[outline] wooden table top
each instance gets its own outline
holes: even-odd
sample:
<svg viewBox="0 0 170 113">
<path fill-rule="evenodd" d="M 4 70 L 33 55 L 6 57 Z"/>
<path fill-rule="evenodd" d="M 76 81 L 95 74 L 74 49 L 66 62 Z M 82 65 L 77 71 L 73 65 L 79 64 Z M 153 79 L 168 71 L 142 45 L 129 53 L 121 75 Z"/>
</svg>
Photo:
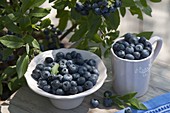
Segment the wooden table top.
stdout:
<svg viewBox="0 0 170 113">
<path fill-rule="evenodd" d="M 2 113 L 87 113 L 90 107 L 90 105 L 89 103 L 91 98 L 96 98 L 102 101 L 102 99 L 104 91 L 108 90 L 112 90 L 112 83 L 111 68 L 110 59 L 105 59 L 104 62 L 108 70 L 108 76 L 105 82 L 101 88 L 96 92 L 93 94 L 86 97 L 85 98 L 82 104 L 78 107 L 74 109 L 68 110 L 63 110 L 55 108 L 51 103 L 48 98 L 41 96 L 33 92 L 28 86 L 24 86 L 17 91 L 16 93 L 11 96 L 11 98 L 4 102 L 1 102 L 1 106 L 0 109 Z M 165 93 L 170 92 L 170 76 L 169 74 L 170 70 L 170 65 L 163 62 L 155 62 L 152 67 L 151 70 L 151 75 L 149 88 L 146 94 L 138 99 L 142 101 L 142 102 L 146 101 L 154 97 Z M 99 108 L 104 109 L 117 109 L 114 107 L 110 108 L 106 108 L 101 105 L 100 104 Z"/>
</svg>

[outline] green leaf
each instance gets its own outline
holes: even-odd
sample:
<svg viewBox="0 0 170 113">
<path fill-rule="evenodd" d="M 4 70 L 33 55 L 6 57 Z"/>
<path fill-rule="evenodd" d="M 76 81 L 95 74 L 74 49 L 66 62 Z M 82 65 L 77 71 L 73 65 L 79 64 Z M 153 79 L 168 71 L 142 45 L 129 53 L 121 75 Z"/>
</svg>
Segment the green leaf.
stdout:
<svg viewBox="0 0 170 113">
<path fill-rule="evenodd" d="M 87 50 L 88 48 L 88 40 L 85 39 L 85 40 L 80 41 L 80 42 L 77 46 L 76 48 L 78 49 Z M 83 45 L 83 46 L 82 47 L 82 45 Z"/>
<path fill-rule="evenodd" d="M 20 56 L 17 61 L 16 65 L 16 69 L 18 76 L 19 79 L 22 78 L 26 71 L 28 66 L 29 60 L 29 56 L 25 54 L 21 56 Z"/>
<path fill-rule="evenodd" d="M 150 39 L 153 33 L 152 31 L 147 31 L 149 32 L 142 32 L 136 35 L 139 37 L 143 36 L 148 39 Z"/>
<path fill-rule="evenodd" d="M 129 93 L 124 95 L 120 97 L 120 99 L 126 101 L 131 99 L 134 98 L 137 93 L 138 92 L 131 92 L 133 93 Z"/>
<path fill-rule="evenodd" d="M 122 16 L 123 18 L 125 16 L 126 12 L 126 8 L 122 7 L 120 7 L 120 13 Z"/>
<path fill-rule="evenodd" d="M 19 23 L 20 27 L 25 29 L 27 27 L 30 25 L 31 25 L 31 21 L 29 17 L 27 16 L 23 16 L 25 17 L 20 18 Z"/>
<path fill-rule="evenodd" d="M 101 57 L 102 53 L 102 51 L 100 47 L 90 47 L 89 51 L 93 52 L 94 53 L 100 57 Z"/>
<path fill-rule="evenodd" d="M 96 43 L 101 43 L 103 41 L 101 37 L 97 34 L 95 34 L 93 35 L 95 36 L 90 39 L 92 40 Z"/>
<path fill-rule="evenodd" d="M 58 71 L 59 65 L 57 62 L 52 68 L 51 73 L 54 74 L 58 74 L 59 70 Z"/>
<path fill-rule="evenodd" d="M 135 6 L 135 4 L 134 0 L 122 0 L 122 6 L 120 7 L 128 7 Z"/>
<path fill-rule="evenodd" d="M 5 76 L 14 76 L 12 75 L 16 74 L 16 66 L 10 66 L 8 67 L 3 71 L 2 75 Z"/>
<path fill-rule="evenodd" d="M 152 10 L 150 6 L 146 6 L 148 7 L 144 7 L 142 10 L 146 15 L 151 16 L 152 16 L 151 12 L 152 14 Z"/>
<path fill-rule="evenodd" d="M 132 15 L 137 15 L 138 18 L 142 20 L 143 20 L 143 18 L 142 11 L 140 10 L 141 9 L 135 6 L 134 7 L 130 7 L 129 11 L 130 11 Z"/>
<path fill-rule="evenodd" d="M 41 18 L 46 16 L 50 13 L 50 9 L 41 8 L 37 7 L 36 7 L 30 12 L 30 16 L 37 17 L 41 17 Z"/>
<path fill-rule="evenodd" d="M 48 18 L 46 19 L 45 19 L 41 22 L 40 26 L 41 28 L 45 28 L 49 26 L 51 24 L 51 20 Z"/>
<path fill-rule="evenodd" d="M 38 41 L 30 35 L 26 35 L 23 39 L 25 43 L 27 43 L 31 46 L 35 48 L 40 49 L 40 47 Z"/>
<path fill-rule="evenodd" d="M 53 8 L 54 8 L 59 10 L 64 9 L 67 3 L 67 1 L 65 0 L 58 0 L 54 3 Z"/>
<path fill-rule="evenodd" d="M 24 13 L 29 9 L 33 8 L 34 7 L 38 7 L 46 1 L 47 0 L 21 0 L 22 3 L 21 8 L 22 12 Z"/>
<path fill-rule="evenodd" d="M 72 36 L 70 40 L 72 42 L 73 42 L 77 41 L 85 35 L 88 29 L 87 26 L 87 24 L 85 23 L 80 25 L 78 30 L 76 31 L 75 32 Z"/>
<path fill-rule="evenodd" d="M 110 47 L 106 49 L 104 53 L 104 57 L 107 58 L 110 54 Z"/>
<path fill-rule="evenodd" d="M 60 16 L 59 23 L 57 27 L 62 31 L 64 31 L 65 27 L 66 28 L 69 17 L 69 12 L 67 11 L 62 11 L 60 14 Z"/>
<path fill-rule="evenodd" d="M 145 7 L 149 6 L 147 5 L 147 1 L 145 0 L 140 0 L 141 4 Z"/>
<path fill-rule="evenodd" d="M 7 60 L 9 56 L 13 54 L 13 50 L 9 48 L 4 48 L 2 51 L 3 56 L 3 60 Z"/>
<path fill-rule="evenodd" d="M 141 110 L 147 110 L 147 107 L 143 104 L 137 99 L 135 98 L 133 98 L 129 100 L 129 102 L 133 108 Z"/>
<path fill-rule="evenodd" d="M 161 2 L 161 0 L 149 0 L 152 2 Z"/>
<path fill-rule="evenodd" d="M 18 33 L 18 35 L 21 31 L 21 29 L 15 24 L 14 23 L 8 16 L 6 16 L 2 17 L 2 20 L 1 20 L 4 24 L 7 29 L 15 33 Z"/>
<path fill-rule="evenodd" d="M 106 16 L 105 18 L 105 22 L 109 30 L 113 29 L 116 30 L 120 24 L 120 19 L 119 12 L 117 11 L 111 14 L 109 15 L 111 16 Z"/>
<path fill-rule="evenodd" d="M 0 95 L 2 95 L 3 90 L 2 81 L 0 78 Z"/>
<path fill-rule="evenodd" d="M 121 109 L 125 108 L 124 103 L 123 101 L 118 98 L 115 98 L 114 101 L 114 103 L 118 105 Z"/>
<path fill-rule="evenodd" d="M 23 40 L 15 36 L 11 35 L 7 35 L 0 37 L 0 41 L 1 43 L 9 48 L 12 48 L 13 49 L 22 47 L 24 44 Z"/>
</svg>

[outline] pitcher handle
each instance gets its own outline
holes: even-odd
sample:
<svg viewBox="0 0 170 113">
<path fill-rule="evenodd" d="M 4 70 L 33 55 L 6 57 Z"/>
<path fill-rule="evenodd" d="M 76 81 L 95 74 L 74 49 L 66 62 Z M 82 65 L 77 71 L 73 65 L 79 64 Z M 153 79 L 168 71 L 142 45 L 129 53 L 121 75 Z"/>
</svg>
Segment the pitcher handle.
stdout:
<svg viewBox="0 0 170 113">
<path fill-rule="evenodd" d="M 152 61 L 153 62 L 159 53 L 162 47 L 163 41 L 161 37 L 155 36 L 153 38 L 152 36 L 149 40 L 149 42 L 153 45 L 155 43 L 156 43 L 156 47 L 154 49 L 153 47 L 154 51 Z"/>
</svg>

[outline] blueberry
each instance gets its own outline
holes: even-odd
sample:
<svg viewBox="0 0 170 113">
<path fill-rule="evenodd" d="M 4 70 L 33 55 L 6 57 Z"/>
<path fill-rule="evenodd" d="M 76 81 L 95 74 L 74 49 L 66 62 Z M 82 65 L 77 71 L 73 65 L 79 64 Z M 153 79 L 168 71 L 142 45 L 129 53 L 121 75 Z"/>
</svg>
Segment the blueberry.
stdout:
<svg viewBox="0 0 170 113">
<path fill-rule="evenodd" d="M 92 72 L 92 66 L 88 65 L 89 64 L 85 63 L 82 65 L 87 68 L 87 71 Z M 88 63 L 88 60 L 87 61 Z"/>
<path fill-rule="evenodd" d="M 80 92 L 78 93 L 83 92 L 83 87 L 81 86 L 77 86 L 78 92 Z"/>
<path fill-rule="evenodd" d="M 87 71 L 87 72 L 84 73 L 83 76 L 84 77 L 87 79 L 89 79 L 91 77 L 91 73 Z"/>
<path fill-rule="evenodd" d="M 90 81 L 86 81 L 84 84 L 85 91 L 86 90 L 91 89 L 93 87 L 93 83 Z"/>
<path fill-rule="evenodd" d="M 96 108 L 97 107 L 98 107 L 100 103 L 99 104 L 99 100 L 95 99 L 91 99 L 90 103 L 92 107 Z"/>
<path fill-rule="evenodd" d="M 44 67 L 44 70 L 47 71 L 51 72 L 51 70 L 52 68 L 48 66 L 49 67 Z"/>
<path fill-rule="evenodd" d="M 110 98 L 104 98 L 103 101 L 103 105 L 106 107 L 111 107 L 113 104 L 113 100 Z"/>
<path fill-rule="evenodd" d="M 39 80 L 38 83 L 39 87 L 42 88 L 47 85 L 48 85 L 47 81 L 45 80 Z"/>
<path fill-rule="evenodd" d="M 99 72 L 97 68 L 93 66 L 92 67 L 92 71 L 91 72 L 92 74 L 96 74 L 99 75 Z"/>
<path fill-rule="evenodd" d="M 63 80 L 63 76 L 61 74 L 57 74 L 56 77 L 61 83 Z"/>
<path fill-rule="evenodd" d="M 130 38 L 128 42 L 131 43 L 135 44 L 135 45 L 139 43 L 139 39 L 137 37 L 133 36 L 134 37 Z"/>
<path fill-rule="evenodd" d="M 133 55 L 131 54 L 126 54 L 125 57 L 125 59 L 134 60 L 135 59 Z"/>
<path fill-rule="evenodd" d="M 144 44 L 145 48 L 146 47 L 152 48 L 152 46 L 150 42 L 146 41 Z"/>
<path fill-rule="evenodd" d="M 83 77 L 79 77 L 77 80 L 77 84 L 79 85 L 83 85 L 85 83 L 86 79 Z"/>
<path fill-rule="evenodd" d="M 152 52 L 152 48 L 148 47 L 143 48 L 149 51 L 150 54 Z"/>
<path fill-rule="evenodd" d="M 131 47 L 135 47 L 135 44 L 131 43 L 130 44 Z"/>
<path fill-rule="evenodd" d="M 88 80 L 89 82 L 90 80 L 93 84 L 94 86 L 96 84 L 98 77 L 97 75 L 93 74 L 92 75 Z"/>
<path fill-rule="evenodd" d="M 51 90 L 51 86 L 49 85 L 45 85 L 45 87 L 44 85 L 42 89 L 47 92 L 50 92 Z"/>
<path fill-rule="evenodd" d="M 143 46 L 140 44 L 141 45 L 137 44 L 134 48 L 135 48 L 135 51 L 140 52 L 143 50 Z"/>
<path fill-rule="evenodd" d="M 83 66 L 79 66 L 81 67 L 78 67 L 78 73 L 81 75 L 85 74 L 85 73 L 87 70 L 87 68 Z"/>
<path fill-rule="evenodd" d="M 119 50 L 118 45 L 119 47 L 119 43 L 116 42 L 113 46 L 113 50 L 116 51 L 118 51 Z"/>
<path fill-rule="evenodd" d="M 37 80 L 42 76 L 37 74 L 36 74 L 32 73 L 31 76 L 36 80 Z"/>
<path fill-rule="evenodd" d="M 62 68 L 61 73 L 61 74 L 65 75 L 63 74 L 68 74 L 69 72 L 67 68 Z"/>
<path fill-rule="evenodd" d="M 67 62 L 67 60 L 65 59 L 61 59 L 59 62 L 59 64 L 66 64 Z"/>
<path fill-rule="evenodd" d="M 140 37 L 139 42 L 140 43 L 141 43 L 145 44 L 147 40 L 146 39 L 145 37 Z"/>
<path fill-rule="evenodd" d="M 118 57 L 123 58 L 125 57 L 125 51 L 121 50 L 116 53 Z"/>
<path fill-rule="evenodd" d="M 123 113 L 132 113 L 131 109 L 129 108 L 125 109 L 125 112 Z"/>
<path fill-rule="evenodd" d="M 62 87 L 65 92 L 68 91 L 69 91 L 70 87 L 71 87 L 71 83 L 69 81 L 65 81 L 62 83 Z"/>
<path fill-rule="evenodd" d="M 64 58 L 65 56 L 63 52 L 59 52 L 56 54 L 56 58 Z"/>
<path fill-rule="evenodd" d="M 127 47 L 126 46 L 125 53 L 128 54 L 132 54 L 134 52 L 134 48 L 131 46 Z"/>
<path fill-rule="evenodd" d="M 34 69 L 32 72 L 32 74 L 37 75 L 37 78 L 39 76 L 40 78 L 41 74 L 41 71 L 38 69 Z"/>
<path fill-rule="evenodd" d="M 126 41 L 129 42 L 129 38 L 130 40 L 133 36 L 134 38 L 133 34 L 129 33 L 126 33 L 124 36 Z"/>
<path fill-rule="evenodd" d="M 131 45 L 127 42 L 128 41 L 122 40 L 122 44 L 126 47 L 125 48 Z"/>
<path fill-rule="evenodd" d="M 115 0 L 115 7 L 121 7 L 122 3 L 121 0 Z"/>
<path fill-rule="evenodd" d="M 113 6 L 112 5 L 109 9 L 110 13 L 112 13 L 116 11 L 116 8 Z"/>
<path fill-rule="evenodd" d="M 71 81 L 73 78 L 71 74 L 64 74 L 63 79 L 63 81 Z"/>
<path fill-rule="evenodd" d="M 72 64 L 68 66 L 69 72 L 70 73 L 72 74 L 77 72 L 78 70 L 78 66 L 74 65 L 76 64 Z"/>
<path fill-rule="evenodd" d="M 105 7 L 101 10 L 101 13 L 105 15 L 105 14 L 109 13 L 109 8 Z"/>
<path fill-rule="evenodd" d="M 144 49 L 141 53 L 141 57 L 144 58 L 148 57 L 150 54 L 148 50 Z"/>
<path fill-rule="evenodd" d="M 83 10 L 84 7 L 82 3 L 80 2 L 76 2 L 76 10 L 79 11 Z"/>
<path fill-rule="evenodd" d="M 77 94 L 78 92 L 78 90 L 76 86 L 72 86 L 71 88 L 70 86 L 69 93 L 73 95 L 73 94 Z"/>
<path fill-rule="evenodd" d="M 71 57 L 74 58 L 76 58 L 77 52 L 76 51 L 72 51 L 71 53 Z"/>
<path fill-rule="evenodd" d="M 104 92 L 104 97 L 108 98 L 112 96 L 112 92 L 107 90 L 107 91 Z"/>
<path fill-rule="evenodd" d="M 79 65 L 83 65 L 84 63 L 84 59 L 82 58 L 77 58 L 76 60 L 75 58 L 75 63 Z"/>
<path fill-rule="evenodd" d="M 53 80 L 51 83 L 51 87 L 56 90 L 57 89 L 62 86 L 62 85 L 59 80 Z"/>
<path fill-rule="evenodd" d="M 45 63 L 52 63 L 53 61 L 54 60 L 50 57 L 46 57 L 45 59 Z"/>
<path fill-rule="evenodd" d="M 50 76 L 50 72 L 48 71 L 42 71 L 42 76 L 40 76 L 44 79 L 46 79 Z"/>
<path fill-rule="evenodd" d="M 67 55 L 64 57 L 68 60 L 71 60 L 72 58 L 71 52 L 70 54 L 69 52 L 65 54 Z"/>
<path fill-rule="evenodd" d="M 71 81 L 71 86 L 77 86 L 77 82 L 75 81 Z"/>
<path fill-rule="evenodd" d="M 125 46 L 123 44 L 119 44 L 118 47 L 118 51 L 121 50 L 125 50 Z"/>
<path fill-rule="evenodd" d="M 97 3 L 93 3 L 92 6 L 93 9 L 97 8 L 98 7 L 99 7 Z"/>
<path fill-rule="evenodd" d="M 44 64 L 38 64 L 37 66 L 36 64 L 36 69 L 43 70 L 44 68 Z"/>
<path fill-rule="evenodd" d="M 133 55 L 134 56 L 136 60 L 140 59 L 140 55 L 141 56 L 139 52 L 134 52 Z"/>
<path fill-rule="evenodd" d="M 60 95 L 64 95 L 64 93 L 63 89 L 57 89 L 55 92 L 55 94 Z"/>
<path fill-rule="evenodd" d="M 73 75 L 72 73 L 73 80 L 77 80 L 80 76 L 80 74 L 78 73 L 74 73 Z"/>
<path fill-rule="evenodd" d="M 93 59 L 89 59 L 87 63 L 88 63 L 88 65 L 92 66 L 96 66 L 96 61 Z"/>
<path fill-rule="evenodd" d="M 76 59 L 81 58 L 83 58 L 81 54 L 79 53 L 76 54 Z"/>
<path fill-rule="evenodd" d="M 94 9 L 94 10 L 97 15 L 101 15 L 102 14 L 101 9 L 97 7 L 97 8 Z"/>
</svg>

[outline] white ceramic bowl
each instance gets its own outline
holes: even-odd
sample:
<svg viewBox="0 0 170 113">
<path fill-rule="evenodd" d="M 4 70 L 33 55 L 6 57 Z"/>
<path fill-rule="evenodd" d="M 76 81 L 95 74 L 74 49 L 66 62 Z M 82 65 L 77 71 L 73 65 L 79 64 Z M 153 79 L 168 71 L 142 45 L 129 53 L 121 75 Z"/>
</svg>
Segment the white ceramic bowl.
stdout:
<svg viewBox="0 0 170 113">
<path fill-rule="evenodd" d="M 54 106 L 61 109 L 71 109 L 76 107 L 80 105 L 82 102 L 85 96 L 89 95 L 93 93 L 99 89 L 103 84 L 107 76 L 106 70 L 107 71 L 105 66 L 102 60 L 96 55 L 88 51 L 81 50 L 75 49 L 58 49 L 56 50 L 51 50 L 43 52 L 38 55 L 34 58 L 32 60 L 28 66 L 28 68 L 25 74 L 25 76 L 28 86 L 35 92 L 43 96 L 48 97 Z M 61 52 L 65 53 L 75 51 L 82 54 L 80 55 L 82 55 L 84 59 L 92 59 L 96 60 L 97 64 L 97 67 L 99 71 L 99 77 L 96 84 L 95 83 L 94 87 L 88 90 L 81 93 L 80 93 L 74 95 L 62 96 L 51 94 L 42 90 L 39 87 L 38 89 L 37 81 L 34 80 L 31 75 L 32 71 L 34 70 L 36 65 L 40 63 L 44 62 L 45 58 L 47 57 L 51 57 L 55 58 L 56 53 Z"/>
</svg>

